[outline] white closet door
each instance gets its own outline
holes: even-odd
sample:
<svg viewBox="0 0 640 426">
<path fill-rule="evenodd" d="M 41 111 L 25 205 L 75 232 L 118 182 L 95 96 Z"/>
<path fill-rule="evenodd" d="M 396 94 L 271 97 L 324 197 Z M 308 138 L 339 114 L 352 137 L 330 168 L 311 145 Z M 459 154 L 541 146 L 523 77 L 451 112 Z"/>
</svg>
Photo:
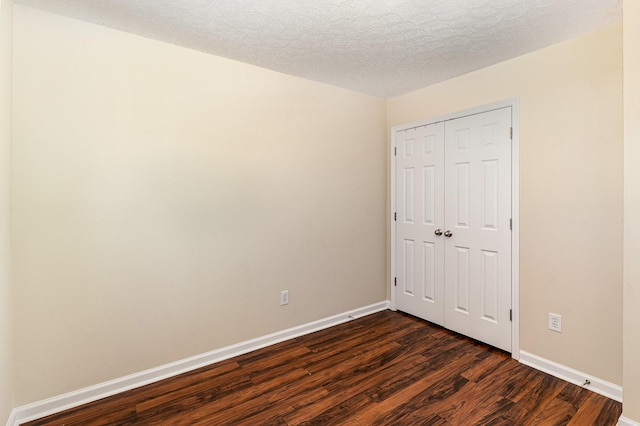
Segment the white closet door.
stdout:
<svg viewBox="0 0 640 426">
<path fill-rule="evenodd" d="M 448 121 L 445 125 L 445 292 L 446 305 L 444 323 L 447 328 L 505 350 L 511 351 L 511 226 L 511 107 L 496 110 Z"/>
<path fill-rule="evenodd" d="M 440 325 L 444 325 L 444 237 L 440 235 L 444 221 L 444 122 L 397 132 L 395 135 L 396 153 L 396 261 L 397 279 L 395 288 L 396 304 L 398 309 Z"/>
</svg>

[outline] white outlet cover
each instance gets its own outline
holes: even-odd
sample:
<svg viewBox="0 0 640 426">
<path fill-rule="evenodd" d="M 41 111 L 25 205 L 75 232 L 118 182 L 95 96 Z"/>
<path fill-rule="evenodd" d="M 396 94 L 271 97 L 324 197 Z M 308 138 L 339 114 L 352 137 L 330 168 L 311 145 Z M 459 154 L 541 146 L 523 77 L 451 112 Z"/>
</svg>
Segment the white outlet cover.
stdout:
<svg viewBox="0 0 640 426">
<path fill-rule="evenodd" d="M 549 321 L 548 328 L 553 331 L 560 332 L 562 331 L 562 316 L 558 314 L 553 313 L 549 313 L 549 318 L 548 316 Z"/>
</svg>

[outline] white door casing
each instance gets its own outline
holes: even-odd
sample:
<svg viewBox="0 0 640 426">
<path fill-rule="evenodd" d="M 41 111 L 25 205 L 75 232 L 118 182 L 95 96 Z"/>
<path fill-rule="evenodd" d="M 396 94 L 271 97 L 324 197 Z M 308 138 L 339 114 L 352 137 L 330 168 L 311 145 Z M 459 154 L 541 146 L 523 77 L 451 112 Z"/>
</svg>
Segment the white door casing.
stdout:
<svg viewBox="0 0 640 426">
<path fill-rule="evenodd" d="M 394 204 L 397 218 L 395 222 L 392 267 L 394 275 L 392 302 L 396 308 L 508 351 L 512 351 L 512 325 L 510 317 L 512 306 L 512 233 L 510 229 L 512 214 L 512 158 L 511 145 L 512 107 L 507 106 L 486 111 L 398 129 L 393 134 L 395 151 Z"/>
</svg>

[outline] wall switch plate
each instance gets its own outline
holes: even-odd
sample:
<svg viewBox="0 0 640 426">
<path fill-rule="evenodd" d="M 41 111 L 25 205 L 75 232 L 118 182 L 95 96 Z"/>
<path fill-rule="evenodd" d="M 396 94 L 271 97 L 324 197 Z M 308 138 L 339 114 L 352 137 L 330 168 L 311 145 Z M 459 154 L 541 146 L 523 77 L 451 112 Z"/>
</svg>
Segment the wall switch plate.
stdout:
<svg viewBox="0 0 640 426">
<path fill-rule="evenodd" d="M 280 305 L 287 305 L 289 302 L 289 291 L 287 290 L 282 290 L 280 296 Z"/>
<path fill-rule="evenodd" d="M 550 312 L 548 317 L 549 323 L 548 328 L 553 331 L 560 332 L 562 331 L 562 316 L 558 314 L 551 313 Z"/>
</svg>

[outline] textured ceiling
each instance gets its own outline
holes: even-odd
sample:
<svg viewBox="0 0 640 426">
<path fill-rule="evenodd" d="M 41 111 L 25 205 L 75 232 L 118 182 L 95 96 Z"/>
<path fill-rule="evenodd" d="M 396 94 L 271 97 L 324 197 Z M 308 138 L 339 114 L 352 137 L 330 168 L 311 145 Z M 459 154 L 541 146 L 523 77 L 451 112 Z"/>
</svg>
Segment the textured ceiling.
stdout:
<svg viewBox="0 0 640 426">
<path fill-rule="evenodd" d="M 241 61 L 285 73 L 381 97 L 391 97 L 441 81 L 613 24 L 621 19 L 621 0 L 14 0 L 19 4 L 37 7 L 71 17 Z"/>
</svg>

